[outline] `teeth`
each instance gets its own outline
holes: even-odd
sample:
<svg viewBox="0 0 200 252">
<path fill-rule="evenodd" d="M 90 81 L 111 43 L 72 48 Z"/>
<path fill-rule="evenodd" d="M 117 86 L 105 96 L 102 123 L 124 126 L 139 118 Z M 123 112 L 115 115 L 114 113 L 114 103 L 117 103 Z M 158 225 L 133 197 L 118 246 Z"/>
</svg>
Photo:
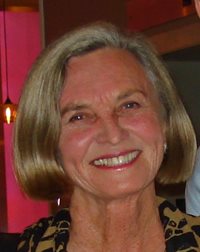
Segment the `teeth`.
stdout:
<svg viewBox="0 0 200 252">
<path fill-rule="evenodd" d="M 94 161 L 94 165 L 99 166 L 105 166 L 112 167 L 121 165 L 130 163 L 131 162 L 136 158 L 139 152 L 140 151 L 135 151 L 130 153 L 129 153 L 125 155 L 120 155 L 119 157 L 115 157 L 106 159 L 107 158 L 103 159 L 99 159 Z"/>
</svg>

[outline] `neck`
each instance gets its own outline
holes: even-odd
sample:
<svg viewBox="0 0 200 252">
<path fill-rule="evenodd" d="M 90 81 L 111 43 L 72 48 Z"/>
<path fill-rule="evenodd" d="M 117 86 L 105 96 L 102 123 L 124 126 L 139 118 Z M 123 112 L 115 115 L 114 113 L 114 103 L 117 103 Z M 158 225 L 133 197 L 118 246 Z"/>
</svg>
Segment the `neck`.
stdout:
<svg viewBox="0 0 200 252">
<path fill-rule="evenodd" d="M 71 201 L 70 212 L 72 220 L 70 234 L 70 239 L 68 245 L 68 251 L 80 251 L 96 251 L 94 252 L 119 251 L 138 251 L 142 252 L 161 251 L 163 252 L 165 244 L 163 230 L 162 226 L 160 222 L 159 216 L 155 194 L 153 185 L 152 187 L 137 195 L 128 196 L 122 199 L 104 200 L 95 197 L 90 194 L 83 191 L 79 188 L 75 188 Z"/>
</svg>

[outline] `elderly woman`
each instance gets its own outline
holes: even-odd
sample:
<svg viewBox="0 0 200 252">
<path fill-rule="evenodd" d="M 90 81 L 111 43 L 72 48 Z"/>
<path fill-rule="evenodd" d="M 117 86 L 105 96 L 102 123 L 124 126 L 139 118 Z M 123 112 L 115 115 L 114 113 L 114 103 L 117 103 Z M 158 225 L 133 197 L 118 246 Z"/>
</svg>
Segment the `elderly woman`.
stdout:
<svg viewBox="0 0 200 252">
<path fill-rule="evenodd" d="M 34 198 L 47 199 L 54 199 L 67 193 L 71 193 L 70 207 L 59 212 L 53 217 L 45 218 L 25 230 L 18 247 L 19 252 L 29 251 L 108 252 L 132 252 L 199 251 L 200 241 L 198 231 L 200 220 L 183 214 L 167 201 L 155 195 L 155 179 L 161 183 L 175 183 L 186 180 L 190 174 L 194 159 L 196 145 L 194 133 L 190 120 L 166 70 L 151 47 L 141 36 L 123 34 L 110 24 L 93 24 L 67 34 L 44 50 L 29 75 L 20 102 L 14 137 L 14 155 L 16 171 L 19 182 L 26 193 Z"/>
</svg>

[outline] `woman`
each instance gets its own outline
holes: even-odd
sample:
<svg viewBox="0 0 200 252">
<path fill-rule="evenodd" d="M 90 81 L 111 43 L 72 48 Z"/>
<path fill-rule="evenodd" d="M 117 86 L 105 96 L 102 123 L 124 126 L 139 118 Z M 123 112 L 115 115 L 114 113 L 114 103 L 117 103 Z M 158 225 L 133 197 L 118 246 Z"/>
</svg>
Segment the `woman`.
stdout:
<svg viewBox="0 0 200 252">
<path fill-rule="evenodd" d="M 49 199 L 60 197 L 62 194 L 72 192 L 69 210 L 63 210 L 55 216 L 42 220 L 25 230 L 18 247 L 18 251 L 88 251 L 131 251 L 190 251 L 198 251 L 200 241 L 196 232 L 192 230 L 195 219 L 183 214 L 165 200 L 156 197 L 154 185 L 156 179 L 162 183 L 175 183 L 186 180 L 191 173 L 196 145 L 194 133 L 190 120 L 166 70 L 151 47 L 141 36 L 125 35 L 109 24 L 94 24 L 69 33 L 48 47 L 38 59 L 29 75 L 20 103 L 15 127 L 14 152 L 16 172 L 19 182 L 26 193 L 34 198 Z M 198 218 L 196 224 L 200 223 Z"/>
</svg>

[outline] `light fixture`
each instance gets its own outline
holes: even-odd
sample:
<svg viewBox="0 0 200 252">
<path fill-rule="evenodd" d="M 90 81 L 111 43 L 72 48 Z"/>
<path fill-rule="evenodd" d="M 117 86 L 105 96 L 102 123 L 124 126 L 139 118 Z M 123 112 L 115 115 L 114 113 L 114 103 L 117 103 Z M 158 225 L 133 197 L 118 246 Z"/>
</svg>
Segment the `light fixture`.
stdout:
<svg viewBox="0 0 200 252">
<path fill-rule="evenodd" d="M 7 42 L 6 25 L 6 5 L 5 0 L 3 0 L 3 20 L 4 38 L 4 46 L 5 60 L 5 81 L 6 87 L 7 97 L 2 107 L 3 117 L 3 121 L 8 124 L 13 123 L 16 117 L 16 110 L 17 106 L 11 102 L 10 97 L 9 99 L 9 94 L 8 77 L 8 68 L 7 51 Z"/>
</svg>

